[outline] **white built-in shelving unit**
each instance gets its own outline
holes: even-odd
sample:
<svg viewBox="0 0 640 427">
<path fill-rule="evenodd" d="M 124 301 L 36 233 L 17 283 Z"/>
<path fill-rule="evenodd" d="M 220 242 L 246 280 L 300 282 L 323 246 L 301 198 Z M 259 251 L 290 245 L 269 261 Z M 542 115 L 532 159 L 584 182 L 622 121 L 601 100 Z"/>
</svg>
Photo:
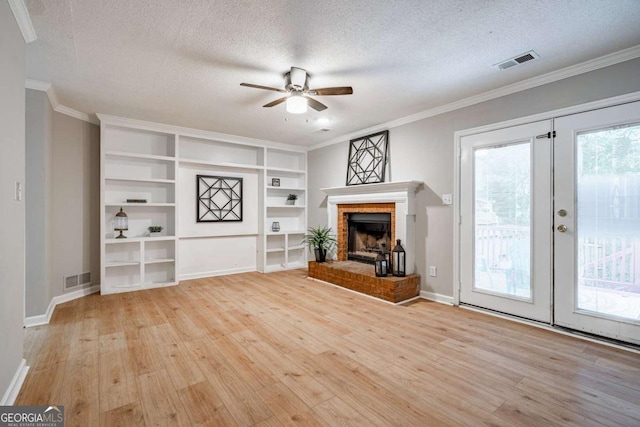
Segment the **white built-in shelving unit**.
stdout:
<svg viewBox="0 0 640 427">
<path fill-rule="evenodd" d="M 306 249 L 300 243 L 305 234 L 307 218 L 306 155 L 305 151 L 271 147 L 252 140 L 207 132 L 98 114 L 101 124 L 101 289 L 104 294 L 173 285 L 184 279 L 256 270 L 265 272 L 304 267 L 306 263 Z M 243 178 L 243 222 L 196 223 L 196 178 L 197 174 Z M 130 224 L 125 239 L 115 239 L 114 218 L 121 207 L 126 212 Z M 161 225 L 164 231 L 157 237 L 150 237 L 147 228 L 152 225 Z M 297 194 L 295 205 L 287 204 L 288 194 Z M 272 222 L 280 222 L 280 232 L 271 232 Z M 127 199 L 144 199 L 147 203 L 131 203 Z M 280 180 L 280 187 L 271 186 L 274 177 Z"/>
<path fill-rule="evenodd" d="M 171 285 L 176 284 L 176 239 L 177 217 L 176 213 L 177 137 L 173 134 L 117 125 L 103 120 L 101 130 L 101 289 L 104 294 Z M 127 239 L 115 239 L 118 233 L 114 229 L 114 217 L 121 207 L 128 215 L 129 228 L 125 233 Z M 147 228 L 152 225 L 159 225 L 164 227 L 160 237 L 150 237 Z M 130 203 L 129 199 L 144 199 L 147 203 Z"/>
<path fill-rule="evenodd" d="M 306 153 L 266 148 L 266 159 L 265 226 L 263 272 L 304 267 L 306 263 L 306 248 L 300 243 L 306 233 L 307 215 L 307 176 Z M 297 199 L 293 205 L 286 204 L 289 193 L 297 195 Z M 280 230 L 276 232 L 272 231 L 273 222 L 279 222 Z M 279 179 L 280 186 L 272 186 L 273 178 Z"/>
</svg>

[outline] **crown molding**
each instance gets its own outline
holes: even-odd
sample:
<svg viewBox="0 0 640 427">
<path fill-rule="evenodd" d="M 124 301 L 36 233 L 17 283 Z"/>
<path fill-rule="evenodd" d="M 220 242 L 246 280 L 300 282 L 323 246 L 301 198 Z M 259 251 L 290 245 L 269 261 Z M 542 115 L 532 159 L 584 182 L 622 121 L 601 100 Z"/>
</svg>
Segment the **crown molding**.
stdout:
<svg viewBox="0 0 640 427">
<path fill-rule="evenodd" d="M 88 114 L 71 108 L 63 105 L 59 104 L 57 108 L 54 108 L 54 111 L 92 124 L 96 125 L 100 124 L 99 120 L 93 115 Z"/>
<path fill-rule="evenodd" d="M 19 28 L 22 34 L 24 39 L 27 44 L 32 42 L 36 40 L 37 36 L 34 28 L 27 8 L 24 0 L 8 0 L 9 5 L 13 13 Z"/>
<path fill-rule="evenodd" d="M 51 83 L 32 79 L 25 79 L 25 88 L 45 92 L 47 95 L 52 108 L 56 112 L 93 124 L 99 125 L 99 121 L 95 116 L 85 113 L 79 111 L 63 105 L 59 103 L 56 93 Z"/>
<path fill-rule="evenodd" d="M 26 79 L 25 82 L 25 88 L 35 90 L 47 92 L 48 90 L 52 88 L 52 87 L 51 83 L 32 79 Z"/>
<path fill-rule="evenodd" d="M 306 147 L 266 140 L 210 131 L 167 124 L 109 115 L 100 113 L 95 113 L 100 122 L 111 125 L 132 127 L 144 130 L 157 131 L 176 134 L 189 137 L 212 139 L 222 142 L 226 142 L 277 149 L 283 149 L 303 153 L 307 151 Z"/>
<path fill-rule="evenodd" d="M 308 151 L 314 150 L 332 145 L 375 132 L 384 129 L 392 128 L 460 109 L 487 101 L 561 80 L 567 78 L 603 68 L 640 57 L 640 45 L 632 47 L 581 63 L 515 83 L 434 108 L 398 119 L 346 134 L 309 147 Z"/>
</svg>

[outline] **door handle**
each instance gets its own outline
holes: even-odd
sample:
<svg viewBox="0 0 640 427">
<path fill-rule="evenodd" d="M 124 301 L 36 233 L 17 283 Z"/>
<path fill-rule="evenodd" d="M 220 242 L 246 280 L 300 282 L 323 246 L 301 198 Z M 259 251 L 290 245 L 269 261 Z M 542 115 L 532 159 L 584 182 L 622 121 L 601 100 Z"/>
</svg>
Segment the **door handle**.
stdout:
<svg viewBox="0 0 640 427">
<path fill-rule="evenodd" d="M 557 229 L 558 231 L 563 233 L 567 231 L 567 226 L 563 224 L 562 224 L 557 227 Z"/>
</svg>

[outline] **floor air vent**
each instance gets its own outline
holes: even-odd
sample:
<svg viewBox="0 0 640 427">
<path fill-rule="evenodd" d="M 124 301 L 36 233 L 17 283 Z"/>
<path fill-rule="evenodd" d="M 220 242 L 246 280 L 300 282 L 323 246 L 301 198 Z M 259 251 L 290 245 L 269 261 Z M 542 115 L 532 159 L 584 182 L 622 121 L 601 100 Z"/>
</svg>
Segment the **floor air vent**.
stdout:
<svg viewBox="0 0 640 427">
<path fill-rule="evenodd" d="M 504 70 L 533 60 L 540 57 L 534 51 L 530 51 L 501 62 L 497 64 L 495 64 L 500 70 Z"/>
<path fill-rule="evenodd" d="M 72 275 L 74 276 L 69 276 L 64 278 L 64 288 L 65 290 L 73 288 L 79 286 L 79 275 Z"/>
<path fill-rule="evenodd" d="M 87 272 L 70 276 L 64 277 L 64 291 L 80 286 L 85 286 L 91 284 L 91 272 Z"/>
<path fill-rule="evenodd" d="M 91 284 L 91 274 L 90 272 L 86 272 L 79 275 L 79 281 L 80 285 L 86 285 Z"/>
</svg>

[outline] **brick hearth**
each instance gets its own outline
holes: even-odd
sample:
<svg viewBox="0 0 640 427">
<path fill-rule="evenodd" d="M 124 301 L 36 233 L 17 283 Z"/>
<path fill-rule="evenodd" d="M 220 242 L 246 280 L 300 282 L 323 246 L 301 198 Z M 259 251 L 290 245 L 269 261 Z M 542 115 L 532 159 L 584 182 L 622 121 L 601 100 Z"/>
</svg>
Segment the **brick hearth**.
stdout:
<svg viewBox="0 0 640 427">
<path fill-rule="evenodd" d="M 391 234 L 391 240 L 392 244 L 390 250 L 392 249 L 396 239 L 395 234 L 395 203 L 357 203 L 355 204 L 338 204 L 337 229 L 337 234 L 338 246 L 337 257 L 338 261 L 346 261 L 348 252 L 348 215 L 352 213 L 389 213 L 391 216 L 391 222 L 390 226 Z"/>
<path fill-rule="evenodd" d="M 309 277 L 317 279 L 388 301 L 396 303 L 418 296 L 420 289 L 420 276 L 415 274 L 404 277 L 375 277 L 374 266 L 352 261 L 345 261 L 318 263 L 310 260 L 308 268 Z"/>
</svg>

